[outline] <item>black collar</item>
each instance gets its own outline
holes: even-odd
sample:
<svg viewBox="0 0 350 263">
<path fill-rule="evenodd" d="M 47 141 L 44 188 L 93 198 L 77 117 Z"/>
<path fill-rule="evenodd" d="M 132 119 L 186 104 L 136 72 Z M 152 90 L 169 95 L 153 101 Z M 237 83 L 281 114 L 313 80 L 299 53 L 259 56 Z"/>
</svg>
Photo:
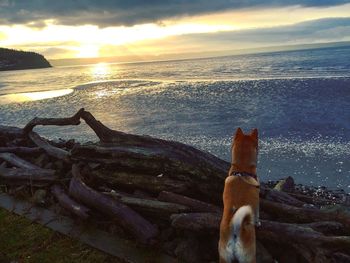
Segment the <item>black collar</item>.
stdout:
<svg viewBox="0 0 350 263">
<path fill-rule="evenodd" d="M 249 176 L 253 178 L 257 181 L 258 181 L 257 175 L 255 174 L 244 172 L 233 172 L 229 175 L 234 176 L 232 175 L 237 176 Z"/>
</svg>

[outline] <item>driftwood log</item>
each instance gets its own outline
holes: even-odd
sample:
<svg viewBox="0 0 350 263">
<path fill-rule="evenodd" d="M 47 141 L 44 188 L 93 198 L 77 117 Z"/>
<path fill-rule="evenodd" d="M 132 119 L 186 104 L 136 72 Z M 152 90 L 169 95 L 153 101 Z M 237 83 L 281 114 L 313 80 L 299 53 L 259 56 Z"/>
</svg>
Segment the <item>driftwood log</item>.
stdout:
<svg viewBox="0 0 350 263">
<path fill-rule="evenodd" d="M 16 156 L 15 154 L 7 152 L 2 152 L 4 153 L 0 153 L 0 159 L 1 159 L 13 165 L 14 166 L 25 169 L 30 169 L 28 170 L 35 169 L 39 169 L 41 168 L 27 161 Z"/>
<path fill-rule="evenodd" d="M 69 162 L 69 153 L 66 151 L 62 149 L 55 147 L 50 144 L 44 139 L 34 132 L 29 132 L 28 135 L 31 140 L 39 147 L 44 150 L 47 154 L 58 159 L 64 160 L 65 162 Z"/>
<path fill-rule="evenodd" d="M 63 188 L 56 184 L 51 187 L 51 191 L 52 193 L 58 201 L 61 206 L 71 213 L 78 217 L 82 219 L 88 219 L 89 217 L 89 208 L 77 202 L 66 194 Z"/>
<path fill-rule="evenodd" d="M 305 223 L 324 221 L 336 221 L 341 223 L 344 225 L 344 229 L 350 234 L 350 213 L 342 211 L 337 210 L 333 211 L 328 211 L 312 208 L 301 208 L 283 204 L 269 201 L 262 199 L 260 202 L 260 206 L 263 211 L 267 213 L 271 216 L 276 220 L 280 220 L 284 222 Z"/>
<path fill-rule="evenodd" d="M 131 232 L 137 239 L 143 243 L 148 243 L 152 241 L 158 233 L 157 227 L 149 222 L 137 213 L 131 209 L 120 202 L 110 197 L 108 197 L 94 190 L 86 185 L 81 179 L 81 178 L 78 166 L 74 164 L 72 170 L 73 176 L 70 183 L 69 189 L 69 193 L 72 197 L 86 205 L 86 206 L 91 207 L 105 214 L 109 215 L 118 221 L 119 224 L 127 230 Z"/>
<path fill-rule="evenodd" d="M 190 211 L 189 207 L 176 203 L 165 202 L 144 198 L 139 198 L 127 196 L 124 196 L 116 194 L 108 193 L 109 196 L 111 196 L 120 202 L 130 207 L 139 212 L 147 215 L 151 217 L 154 216 L 160 218 L 168 219 L 170 215 Z"/>
<path fill-rule="evenodd" d="M 17 147 L 0 147 L 0 153 L 6 153 L 23 154 L 34 154 L 41 153 L 42 151 L 42 149 L 38 147 L 23 147 L 19 146 Z"/>
<path fill-rule="evenodd" d="M 0 178 L 8 180 L 18 180 L 39 181 L 52 181 L 52 182 L 58 179 L 55 175 L 55 171 L 54 170 L 42 169 L 25 169 L 19 168 L 15 169 L 11 168 L 6 168 L 2 166 L 0 168 Z"/>
<path fill-rule="evenodd" d="M 157 194 L 163 191 L 170 191 L 178 193 L 185 193 L 191 190 L 191 184 L 187 182 L 183 181 L 175 180 L 166 176 L 149 175 L 140 173 L 128 172 L 111 171 L 106 169 L 101 169 L 96 171 L 92 171 L 91 174 L 97 180 L 113 187 L 121 187 L 128 190 L 131 189 L 137 189 L 147 191 L 151 193 Z"/>
<path fill-rule="evenodd" d="M 230 164 L 212 155 L 182 143 L 126 133 L 109 129 L 83 108 L 69 118 L 35 118 L 22 129 L 15 127 L 0 126 L 0 160 L 4 162 L 0 167 L 0 182 L 7 187 L 21 187 L 28 184 L 32 187 L 45 187 L 49 185 L 55 200 L 75 217 L 86 219 L 91 223 L 96 222 L 96 226 L 100 227 L 98 214 L 107 216 L 132 235 L 135 239 L 144 243 L 158 242 L 161 248 L 185 262 L 199 262 L 192 260 L 200 258 L 202 263 L 217 260 L 217 247 L 218 229 L 221 216 L 223 184 Z M 350 254 L 350 208 L 345 206 L 321 207 L 334 201 L 297 192 L 283 192 L 280 183 L 278 189 L 265 185 L 261 185 L 260 202 L 262 225 L 257 230 L 259 262 L 271 263 L 275 260 L 285 263 L 304 262 L 349 262 Z M 93 129 L 100 141 L 96 143 L 82 144 L 71 142 L 52 142 L 41 137 L 32 130 L 38 125 L 79 125 L 82 118 Z M 36 164 L 43 154 L 45 158 L 45 167 L 52 167 L 57 170 L 39 168 Z M 102 193 L 96 189 L 105 189 Z M 69 188 L 68 194 L 63 190 Z M 269 255 L 262 256 L 261 252 Z M 197 252 L 195 256 L 189 256 Z"/>
<path fill-rule="evenodd" d="M 208 203 L 198 200 L 181 195 L 175 193 L 164 191 L 163 191 L 158 195 L 158 200 L 177 203 L 180 204 L 187 206 L 194 212 L 204 212 L 221 213 L 221 209 L 218 207 Z"/>
</svg>

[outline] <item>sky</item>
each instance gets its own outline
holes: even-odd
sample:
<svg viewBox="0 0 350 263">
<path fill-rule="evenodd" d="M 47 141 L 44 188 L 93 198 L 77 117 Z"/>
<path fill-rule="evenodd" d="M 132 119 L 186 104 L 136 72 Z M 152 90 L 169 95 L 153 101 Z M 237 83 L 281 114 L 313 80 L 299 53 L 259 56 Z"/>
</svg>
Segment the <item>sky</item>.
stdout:
<svg viewBox="0 0 350 263">
<path fill-rule="evenodd" d="M 214 51 L 227 52 L 250 48 L 315 43 L 350 41 L 350 1 L 336 0 L 231 0 L 127 0 L 63 0 L 59 1 L 37 0 L 0 0 L 0 47 L 12 48 L 39 52 L 49 59 L 104 57 L 121 56 L 138 58 L 139 60 L 150 57 L 193 52 L 197 53 Z"/>
</svg>

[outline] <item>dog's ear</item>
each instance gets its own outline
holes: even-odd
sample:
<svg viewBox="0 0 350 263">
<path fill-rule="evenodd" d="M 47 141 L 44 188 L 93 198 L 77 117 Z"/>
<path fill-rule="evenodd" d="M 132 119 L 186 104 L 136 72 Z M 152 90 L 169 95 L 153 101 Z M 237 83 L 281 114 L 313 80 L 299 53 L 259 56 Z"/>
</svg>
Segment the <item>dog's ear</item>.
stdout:
<svg viewBox="0 0 350 263">
<path fill-rule="evenodd" d="M 236 133 L 235 131 L 234 139 L 244 136 L 244 134 L 241 128 L 239 128 L 241 127 L 237 128 Z"/>
<path fill-rule="evenodd" d="M 250 135 L 253 139 L 258 140 L 258 129 L 256 128 L 252 130 L 250 134 Z"/>
</svg>

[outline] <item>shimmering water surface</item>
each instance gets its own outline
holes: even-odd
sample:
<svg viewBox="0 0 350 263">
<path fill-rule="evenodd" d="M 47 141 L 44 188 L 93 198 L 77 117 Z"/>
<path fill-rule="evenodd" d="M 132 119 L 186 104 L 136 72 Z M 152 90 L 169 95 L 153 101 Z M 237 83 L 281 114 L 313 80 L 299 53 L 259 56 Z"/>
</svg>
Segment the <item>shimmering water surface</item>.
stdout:
<svg viewBox="0 0 350 263">
<path fill-rule="evenodd" d="M 47 117 L 70 116 L 83 106 L 109 127 L 123 131 L 181 141 L 210 152 L 226 160 L 230 159 L 230 147 L 232 134 L 238 126 L 247 131 L 256 126 L 260 133 L 260 144 L 258 173 L 262 180 L 276 179 L 290 175 L 294 177 L 298 183 L 327 186 L 331 188 L 342 188 L 350 193 L 350 47 L 245 55 L 216 58 L 176 61 L 123 64 L 103 64 L 20 71 L 0 72 L 0 124 L 23 126 L 35 116 Z M 83 123 L 79 126 L 67 127 L 45 127 L 35 128 L 42 134 L 51 138 L 75 138 L 81 141 L 97 140 L 94 133 Z"/>
</svg>

